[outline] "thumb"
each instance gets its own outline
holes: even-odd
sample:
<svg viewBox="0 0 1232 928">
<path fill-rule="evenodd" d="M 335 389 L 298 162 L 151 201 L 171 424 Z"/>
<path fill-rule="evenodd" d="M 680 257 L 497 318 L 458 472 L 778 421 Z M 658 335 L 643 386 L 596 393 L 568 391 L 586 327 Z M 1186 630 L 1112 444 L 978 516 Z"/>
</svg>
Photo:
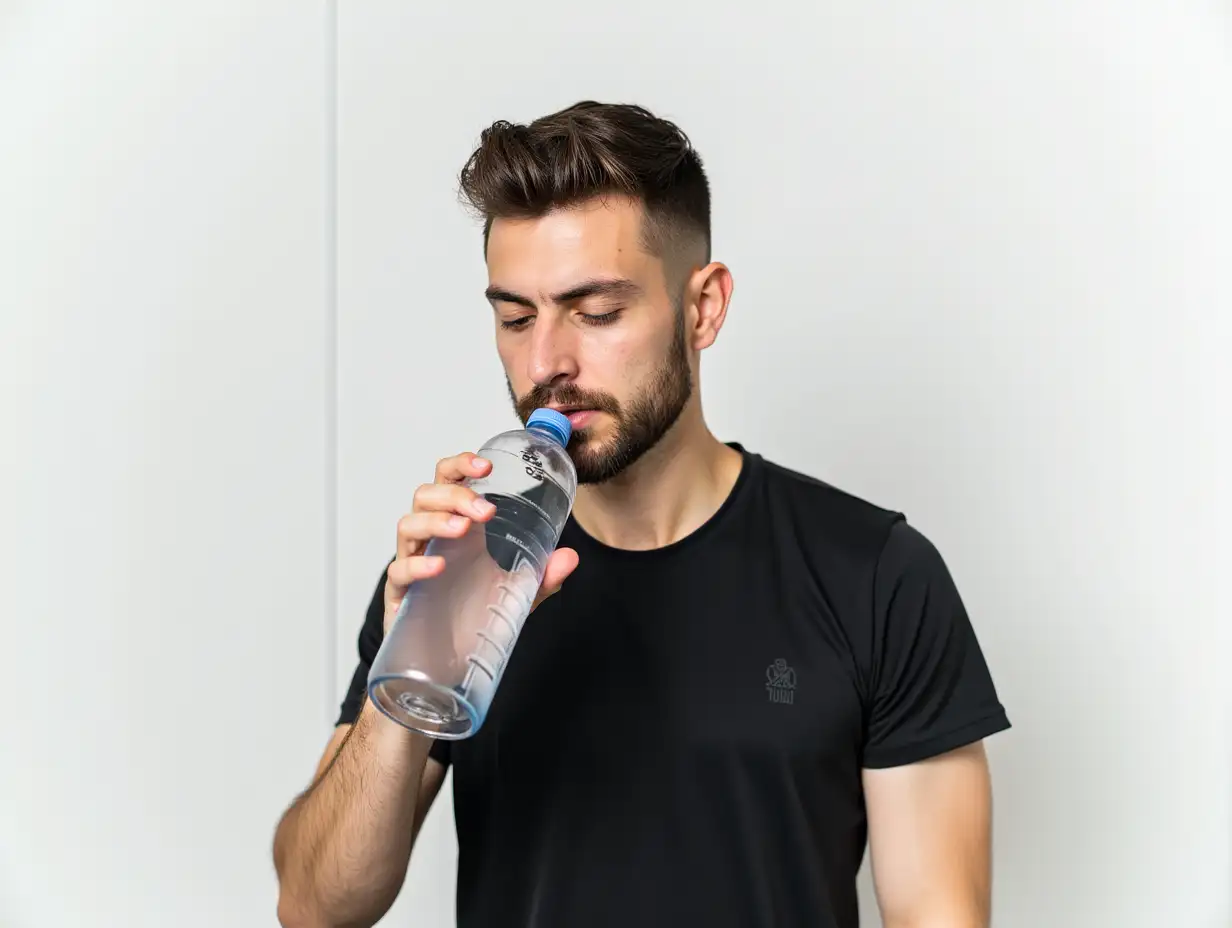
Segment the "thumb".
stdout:
<svg viewBox="0 0 1232 928">
<path fill-rule="evenodd" d="M 579 559 L 577 552 L 570 548 L 559 548 L 550 555 L 546 566 L 543 580 L 534 605 L 538 606 L 543 600 L 556 593 L 568 577 L 578 565 Z"/>
</svg>

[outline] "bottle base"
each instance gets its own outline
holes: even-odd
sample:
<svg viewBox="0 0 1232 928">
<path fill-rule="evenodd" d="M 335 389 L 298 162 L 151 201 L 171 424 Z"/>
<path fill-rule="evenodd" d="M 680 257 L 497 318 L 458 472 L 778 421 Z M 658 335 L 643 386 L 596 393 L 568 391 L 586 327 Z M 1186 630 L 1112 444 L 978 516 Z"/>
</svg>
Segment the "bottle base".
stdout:
<svg viewBox="0 0 1232 928">
<path fill-rule="evenodd" d="M 382 713 L 404 727 L 430 737 L 451 740 L 464 739 L 479 729 L 480 720 L 474 707 L 454 690 L 431 681 L 424 675 L 411 670 L 404 674 L 384 676 L 371 681 L 368 688 L 369 698 Z"/>
</svg>

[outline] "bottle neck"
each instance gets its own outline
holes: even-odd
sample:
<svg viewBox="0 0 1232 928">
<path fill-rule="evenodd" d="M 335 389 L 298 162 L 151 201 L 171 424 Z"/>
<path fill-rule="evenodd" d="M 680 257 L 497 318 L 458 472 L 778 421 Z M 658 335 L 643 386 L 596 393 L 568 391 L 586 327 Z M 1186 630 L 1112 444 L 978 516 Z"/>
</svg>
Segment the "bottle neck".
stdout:
<svg viewBox="0 0 1232 928">
<path fill-rule="evenodd" d="M 527 431 L 543 437 L 564 448 L 565 444 L 562 440 L 562 436 L 553 429 L 539 424 L 528 425 Z"/>
</svg>

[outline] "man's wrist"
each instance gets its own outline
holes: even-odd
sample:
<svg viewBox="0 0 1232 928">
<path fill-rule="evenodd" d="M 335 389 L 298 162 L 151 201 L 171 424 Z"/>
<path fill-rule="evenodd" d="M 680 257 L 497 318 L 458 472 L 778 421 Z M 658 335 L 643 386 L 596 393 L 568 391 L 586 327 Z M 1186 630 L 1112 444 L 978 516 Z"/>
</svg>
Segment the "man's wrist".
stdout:
<svg viewBox="0 0 1232 928">
<path fill-rule="evenodd" d="M 409 753 L 416 758 L 426 760 L 433 741 L 422 733 L 410 730 L 396 722 L 383 713 L 370 699 L 365 699 L 356 725 L 362 737 L 372 739 L 379 745 L 382 753 L 387 750 Z"/>
</svg>

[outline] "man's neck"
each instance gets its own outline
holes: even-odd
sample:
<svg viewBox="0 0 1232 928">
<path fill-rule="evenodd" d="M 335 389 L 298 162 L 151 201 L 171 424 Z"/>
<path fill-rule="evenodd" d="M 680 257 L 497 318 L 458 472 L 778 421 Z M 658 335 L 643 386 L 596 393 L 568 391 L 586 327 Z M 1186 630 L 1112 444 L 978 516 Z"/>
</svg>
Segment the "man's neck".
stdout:
<svg viewBox="0 0 1232 928">
<path fill-rule="evenodd" d="M 574 518 L 585 532 L 604 544 L 621 549 L 646 550 L 663 547 L 689 535 L 713 516 L 731 492 L 742 467 L 742 454 L 715 438 L 699 415 L 685 413 L 653 449 L 611 481 L 579 487 L 573 510 Z"/>
</svg>

